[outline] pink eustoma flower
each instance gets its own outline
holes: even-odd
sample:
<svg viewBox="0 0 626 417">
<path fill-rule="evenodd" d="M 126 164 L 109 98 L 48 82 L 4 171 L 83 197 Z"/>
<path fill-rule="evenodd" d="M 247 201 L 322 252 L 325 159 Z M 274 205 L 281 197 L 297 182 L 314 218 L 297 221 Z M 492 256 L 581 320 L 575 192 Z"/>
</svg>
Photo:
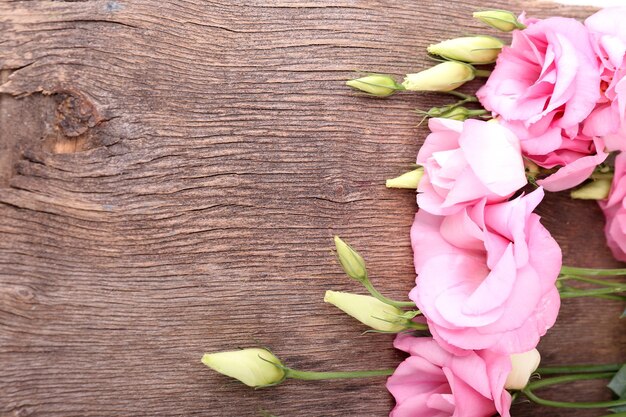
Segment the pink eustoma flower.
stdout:
<svg viewBox="0 0 626 417">
<path fill-rule="evenodd" d="M 555 322 L 560 305 L 560 297 L 555 285 L 562 263 L 561 251 L 557 243 L 540 223 L 540 217 L 532 212 L 542 199 L 545 192 L 540 188 L 531 193 L 508 202 L 486 205 L 486 199 L 451 216 L 436 216 L 421 210 L 417 213 L 411 232 L 415 266 L 418 276 L 410 297 L 426 317 L 431 333 L 446 349 L 461 355 L 463 350 L 489 349 L 501 353 L 520 353 L 533 349 L 539 340 Z"/>
<path fill-rule="evenodd" d="M 621 153 L 616 157 L 615 164 L 615 172 L 611 187 L 610 193 L 607 200 L 599 201 L 599 204 L 604 213 L 606 221 L 605 232 L 607 243 L 614 257 L 619 260 L 626 262 L 626 154 Z"/>
<path fill-rule="evenodd" d="M 389 417 L 491 417 L 497 412 L 504 417 L 510 417 L 511 396 L 504 388 L 506 378 L 511 368 L 510 359 L 505 355 L 499 355 L 489 351 L 471 352 L 463 356 L 456 356 L 443 349 L 431 338 L 422 337 L 418 338 L 406 335 L 398 335 L 394 343 L 395 347 L 410 354 L 408 358 L 400 364 L 394 373 L 387 381 L 387 388 L 395 398 L 397 404 Z"/>
<path fill-rule="evenodd" d="M 624 123 L 626 112 L 626 29 L 624 23 L 626 16 L 626 7 L 621 7 L 602 9 L 586 19 L 585 24 L 591 34 L 592 43 L 597 56 L 601 63 L 601 90 L 602 96 L 597 106 L 585 122 L 583 132 L 587 135 L 593 136 L 612 137 L 619 135 L 619 140 L 615 142 L 609 139 L 605 141 L 609 150 L 624 150 L 626 146 L 626 137 L 624 133 Z"/>
<path fill-rule="evenodd" d="M 554 17 L 543 20 L 527 20 L 528 28 L 514 32 L 511 46 L 503 48 L 493 72 L 485 85 L 476 94 L 485 108 L 495 113 L 499 121 L 511 129 L 519 137 L 524 155 L 542 167 L 550 169 L 562 167 L 556 173 L 539 182 L 547 191 L 558 191 L 573 187 L 583 182 L 606 157 L 603 142 L 597 139 L 591 130 L 583 130 L 583 123 L 596 107 L 601 98 L 600 64 L 593 48 L 590 34 L 583 24 L 574 19 Z"/>
<path fill-rule="evenodd" d="M 485 198 L 490 202 L 504 201 L 527 183 L 519 142 L 512 132 L 499 124 L 476 120 L 458 121 L 434 118 L 429 120 L 430 132 L 418 154 L 417 163 L 424 167 L 424 174 L 419 183 L 417 201 L 421 209 L 433 214 L 448 215 L 458 211 Z"/>
</svg>

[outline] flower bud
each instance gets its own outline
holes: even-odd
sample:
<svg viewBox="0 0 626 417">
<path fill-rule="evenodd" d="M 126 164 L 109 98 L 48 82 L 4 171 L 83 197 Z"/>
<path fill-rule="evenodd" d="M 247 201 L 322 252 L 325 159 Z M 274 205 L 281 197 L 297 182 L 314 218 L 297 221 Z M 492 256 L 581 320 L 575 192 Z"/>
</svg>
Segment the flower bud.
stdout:
<svg viewBox="0 0 626 417">
<path fill-rule="evenodd" d="M 599 180 L 594 180 L 582 186 L 575 190 L 571 191 L 570 196 L 574 199 L 597 200 L 602 200 L 608 198 L 611 186 L 612 181 L 609 179 L 597 179 Z"/>
<path fill-rule="evenodd" d="M 473 17 L 494 28 L 504 32 L 510 32 L 516 29 L 524 29 L 527 27 L 520 22 L 512 12 L 501 10 L 490 10 L 486 11 L 474 12 Z"/>
<path fill-rule="evenodd" d="M 402 84 L 405 89 L 415 91 L 437 91 L 444 92 L 454 90 L 468 81 L 472 80 L 475 76 L 474 68 L 469 65 L 454 61 L 446 61 L 421 72 L 412 74 L 407 74 Z"/>
<path fill-rule="evenodd" d="M 424 171 L 423 166 L 416 169 L 405 173 L 395 178 L 386 180 L 386 187 L 390 188 L 417 189 L 420 180 L 423 175 Z"/>
<path fill-rule="evenodd" d="M 209 354 L 204 354 L 202 358 L 202 363 L 214 370 L 222 374 L 236 379 L 248 386 L 257 388 L 276 384 L 282 382 L 285 378 L 285 372 L 281 367 L 282 365 L 279 359 L 266 349 L 260 348 L 250 348 L 241 350 L 221 352 Z"/>
<path fill-rule="evenodd" d="M 539 366 L 541 358 L 537 349 L 532 350 L 524 353 L 511 355 L 512 368 L 505 382 L 505 389 L 520 390 L 526 387 L 531 375 Z"/>
<path fill-rule="evenodd" d="M 473 64 L 487 64 L 495 62 L 498 55 L 503 47 L 504 43 L 495 37 L 485 36 L 473 36 L 471 37 L 462 37 L 448 40 L 429 46 L 427 50 L 431 54 L 437 55 L 448 59 L 466 62 Z"/>
<path fill-rule="evenodd" d="M 398 90 L 404 89 L 401 85 L 397 84 L 395 80 L 390 76 L 373 74 L 360 78 L 347 81 L 346 85 L 371 95 L 379 97 L 386 97 L 392 95 Z"/>
<path fill-rule="evenodd" d="M 365 282 L 368 278 L 365 262 L 361 256 L 357 252 L 341 239 L 335 235 L 334 240 L 336 248 L 337 257 L 346 274 L 352 278 L 360 282 Z"/>
<path fill-rule="evenodd" d="M 483 116 L 488 114 L 488 111 L 482 109 L 478 109 L 472 110 L 462 106 L 452 105 L 453 106 L 435 107 L 431 108 L 428 112 L 417 111 L 420 113 L 425 115 L 429 117 L 442 118 L 461 121 L 465 121 L 469 118 L 477 116 Z"/>
<path fill-rule="evenodd" d="M 401 322 L 404 311 L 383 302 L 371 296 L 332 291 L 326 291 L 324 301 L 337 307 L 362 323 L 376 330 L 394 332 L 398 332 L 407 328 L 399 322 Z"/>
</svg>

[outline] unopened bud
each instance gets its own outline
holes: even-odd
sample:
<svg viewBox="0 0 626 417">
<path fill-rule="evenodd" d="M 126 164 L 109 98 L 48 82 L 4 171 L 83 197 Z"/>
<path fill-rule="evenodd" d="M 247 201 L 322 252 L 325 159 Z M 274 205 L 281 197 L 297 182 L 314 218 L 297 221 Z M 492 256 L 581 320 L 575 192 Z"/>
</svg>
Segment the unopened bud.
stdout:
<svg viewBox="0 0 626 417">
<path fill-rule="evenodd" d="M 612 181 L 609 179 L 598 179 L 590 182 L 575 190 L 571 191 L 570 195 L 573 199 L 596 200 L 602 200 L 608 198 L 611 186 Z"/>
<path fill-rule="evenodd" d="M 282 382 L 285 378 L 286 374 L 279 359 L 266 349 L 260 348 L 250 348 L 241 350 L 221 352 L 209 354 L 204 354 L 202 358 L 202 363 L 214 370 L 222 374 L 238 380 L 248 386 L 258 388 L 276 384 Z"/>
<path fill-rule="evenodd" d="M 474 12 L 473 17 L 494 28 L 504 32 L 510 32 L 516 29 L 524 29 L 527 27 L 519 21 L 515 14 L 511 12 L 502 10 L 489 10 L 487 11 Z"/>
<path fill-rule="evenodd" d="M 505 388 L 512 390 L 520 390 L 526 387 L 531 376 L 539 366 L 541 359 L 541 357 L 536 348 L 532 350 L 524 353 L 511 355 L 512 368 L 505 382 Z"/>
<path fill-rule="evenodd" d="M 389 188 L 416 189 L 417 189 L 419 182 L 423 175 L 424 171 L 423 167 L 419 167 L 419 168 L 405 173 L 395 178 L 386 180 L 386 187 Z"/>
<path fill-rule="evenodd" d="M 404 88 L 400 85 L 390 76 L 373 74 L 360 78 L 347 81 L 346 85 L 371 95 L 379 97 L 386 97 L 392 95 L 398 90 L 403 90 Z"/>
<path fill-rule="evenodd" d="M 427 50 L 431 54 L 437 55 L 448 59 L 466 62 L 472 64 L 487 64 L 495 62 L 504 44 L 502 41 L 494 37 L 486 36 L 474 36 L 470 37 L 462 37 L 448 40 L 429 46 Z"/>
<path fill-rule="evenodd" d="M 392 332 L 398 332 L 407 328 L 402 323 L 404 311 L 383 302 L 371 296 L 332 291 L 326 291 L 324 301 L 337 307 L 362 323 L 376 330 Z"/>
<path fill-rule="evenodd" d="M 346 274 L 352 278 L 360 282 L 365 282 L 368 278 L 365 262 L 361 256 L 349 245 L 337 236 L 335 235 L 334 240 L 336 248 L 337 257 Z"/>
<path fill-rule="evenodd" d="M 446 61 L 419 73 L 407 74 L 402 84 L 405 89 L 415 91 L 436 91 L 445 92 L 454 90 L 475 77 L 475 70 L 470 65 L 454 61 Z"/>
<path fill-rule="evenodd" d="M 484 116 L 488 114 L 488 111 L 481 109 L 477 109 L 473 110 L 462 106 L 446 106 L 442 107 L 435 107 L 431 108 L 428 112 L 419 112 L 429 117 L 442 118 L 461 121 L 465 121 L 469 118 L 479 116 Z"/>
</svg>

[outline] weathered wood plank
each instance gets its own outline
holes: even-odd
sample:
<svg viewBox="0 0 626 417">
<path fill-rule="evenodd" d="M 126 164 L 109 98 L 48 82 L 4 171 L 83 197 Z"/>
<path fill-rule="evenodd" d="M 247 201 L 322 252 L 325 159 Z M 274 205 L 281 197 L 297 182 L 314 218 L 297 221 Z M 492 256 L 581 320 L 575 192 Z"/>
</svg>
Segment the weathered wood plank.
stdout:
<svg viewBox="0 0 626 417">
<path fill-rule="evenodd" d="M 393 367 L 402 357 L 391 348 L 391 336 L 359 336 L 364 329 L 322 302 L 324 289 L 360 290 L 344 277 L 330 254 L 332 234 L 341 234 L 363 252 L 376 284 L 392 296 L 401 297 L 412 287 L 413 276 L 408 232 L 415 206 L 412 193 L 384 190 L 384 179 L 407 169 L 426 133 L 411 110 L 445 103 L 445 97 L 404 95 L 386 101 L 354 97 L 341 83 L 356 69 L 402 74 L 428 65 L 423 48 L 440 39 L 483 29 L 468 18 L 479 7 L 521 9 L 522 2 L 373 1 L 182 1 L 169 3 L 153 1 L 15 2 L 0 1 L 0 93 L 0 405 L 0 416 L 202 415 L 253 416 L 262 408 L 281 416 L 347 416 L 386 415 L 392 403 L 381 379 L 361 382 L 287 383 L 271 390 L 251 391 L 205 369 L 198 361 L 203 352 L 257 344 L 268 345 L 295 367 L 317 369 Z M 556 328 L 541 344 L 546 363 L 624 360 L 626 337 L 618 303 L 568 299 Z M 541 209 L 546 223 L 562 244 L 568 263 L 601 266 L 613 264 L 604 245 L 600 213 L 593 204 L 569 201 L 565 196 L 551 196 Z M 583 17 L 588 10 L 524 2 L 526 10 Z M 545 410 L 520 407 L 520 415 L 545 415 Z M 596 416 L 596 412 L 567 412 L 549 415 Z"/>
</svg>

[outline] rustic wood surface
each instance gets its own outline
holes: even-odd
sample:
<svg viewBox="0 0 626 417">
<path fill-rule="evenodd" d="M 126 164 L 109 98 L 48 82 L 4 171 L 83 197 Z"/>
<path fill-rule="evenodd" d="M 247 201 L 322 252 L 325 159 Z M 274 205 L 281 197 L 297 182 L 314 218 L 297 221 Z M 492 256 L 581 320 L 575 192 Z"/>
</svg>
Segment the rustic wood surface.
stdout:
<svg viewBox="0 0 626 417">
<path fill-rule="evenodd" d="M 416 206 L 412 192 L 385 190 L 384 180 L 408 169 L 427 130 L 411 110 L 448 102 L 446 96 L 405 94 L 382 101 L 358 97 L 342 85 L 357 70 L 402 74 L 428 66 L 424 51 L 428 44 L 460 34 L 486 32 L 468 16 L 477 8 L 502 8 L 583 17 L 592 10 L 542 2 L 413 0 L 266 1 L 188 0 L 21 1 L 0 1 L 0 416 L 257 416 L 262 408 L 280 416 L 385 416 L 393 405 L 382 378 L 358 381 L 308 383 L 288 382 L 274 389 L 253 391 L 212 372 L 200 364 L 201 353 L 253 345 L 269 345 L 293 367 L 304 369 L 363 369 L 395 366 L 403 357 L 391 348 L 391 335 L 359 335 L 365 328 L 322 301 L 324 289 L 362 291 L 343 274 L 331 255 L 332 235 L 338 233 L 362 251 L 376 285 L 391 297 L 404 297 L 414 281 L 408 232 Z M 612 301 L 565 300 L 559 322 L 541 344 L 545 364 L 626 361 L 626 322 L 617 319 L 624 306 Z M 615 266 L 604 244 L 601 213 L 593 203 L 569 201 L 565 195 L 549 195 L 539 212 L 562 246 L 568 265 Z M 515 416 L 599 416 L 601 411 L 555 411 L 521 404 L 514 407 Z M 600 384 L 564 388 L 560 396 L 593 399 L 609 398 Z"/>
</svg>

